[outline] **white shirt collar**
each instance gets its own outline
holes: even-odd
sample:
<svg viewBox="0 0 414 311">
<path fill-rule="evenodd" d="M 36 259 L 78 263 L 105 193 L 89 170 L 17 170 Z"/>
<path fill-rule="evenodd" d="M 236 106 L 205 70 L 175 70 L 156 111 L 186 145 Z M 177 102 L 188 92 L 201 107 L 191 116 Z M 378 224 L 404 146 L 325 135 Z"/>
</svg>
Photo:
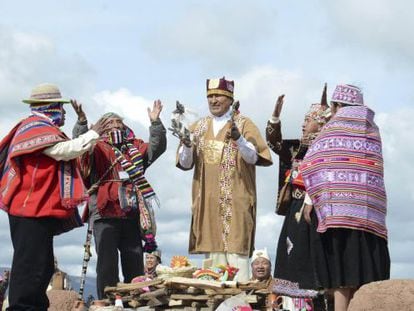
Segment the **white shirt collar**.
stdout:
<svg viewBox="0 0 414 311">
<path fill-rule="evenodd" d="M 213 121 L 213 130 L 214 136 L 217 136 L 218 132 L 224 127 L 231 118 L 231 109 L 229 109 L 226 113 L 219 117 L 212 115 Z"/>
</svg>

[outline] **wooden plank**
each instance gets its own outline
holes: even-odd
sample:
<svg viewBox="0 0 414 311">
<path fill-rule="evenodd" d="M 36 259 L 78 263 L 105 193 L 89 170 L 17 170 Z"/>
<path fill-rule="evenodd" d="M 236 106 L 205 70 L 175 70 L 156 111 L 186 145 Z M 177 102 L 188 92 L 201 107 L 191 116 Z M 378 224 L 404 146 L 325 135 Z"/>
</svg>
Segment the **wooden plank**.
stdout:
<svg viewBox="0 0 414 311">
<path fill-rule="evenodd" d="M 147 304 L 148 306 L 153 307 L 157 307 L 161 306 L 168 305 L 169 300 L 168 298 L 164 296 L 159 296 L 161 297 L 154 297 L 149 300 Z"/>
<path fill-rule="evenodd" d="M 139 289 L 150 286 L 154 286 L 163 283 L 163 280 L 157 279 L 153 279 L 155 280 L 141 282 L 139 283 L 118 283 L 116 287 L 105 287 L 104 292 L 109 292 L 113 291 L 122 292 L 127 292 L 133 290 Z"/>
<path fill-rule="evenodd" d="M 140 302 L 134 299 L 131 299 L 128 303 L 129 306 L 133 308 L 137 308 L 141 306 L 143 306 Z"/>
<path fill-rule="evenodd" d="M 271 293 L 272 292 L 268 289 L 262 289 L 258 290 L 255 290 L 254 293 L 256 294 L 267 295 Z"/>
<path fill-rule="evenodd" d="M 207 295 L 215 295 L 219 294 L 226 295 L 236 295 L 241 293 L 242 291 L 241 289 L 237 288 L 223 288 L 219 289 L 206 289 L 204 290 Z"/>
<path fill-rule="evenodd" d="M 258 299 L 256 295 L 247 295 L 243 297 L 243 298 L 246 302 L 250 304 L 251 303 L 257 303 L 258 301 Z"/>
<path fill-rule="evenodd" d="M 168 294 L 168 290 L 165 288 L 161 288 L 163 289 L 158 289 L 150 292 L 144 293 L 143 293 L 140 295 L 139 296 L 140 299 L 147 300 L 154 298 L 152 297 L 157 297 L 166 295 Z"/>
<path fill-rule="evenodd" d="M 261 282 L 255 282 L 249 281 L 251 282 L 244 282 L 238 283 L 238 288 L 239 288 L 245 291 L 252 290 L 266 289 L 268 287 L 265 283 Z"/>
<path fill-rule="evenodd" d="M 210 296 L 206 295 L 199 295 L 181 294 L 172 294 L 170 297 L 171 299 L 176 300 L 187 300 L 200 301 L 205 301 L 211 298 Z"/>
<path fill-rule="evenodd" d="M 224 284 L 221 283 L 216 281 L 202 280 L 185 278 L 181 277 L 173 277 L 173 278 L 166 280 L 165 279 L 165 284 L 167 287 L 170 286 L 177 284 L 178 285 L 184 285 L 189 287 L 192 286 L 197 288 L 201 288 L 206 289 L 206 288 L 211 289 L 217 289 L 224 288 Z"/>
<path fill-rule="evenodd" d="M 192 294 L 196 295 L 201 294 L 205 294 L 205 290 L 198 288 L 193 287 L 189 287 L 186 289 L 186 293 L 188 294 Z"/>
<path fill-rule="evenodd" d="M 170 299 L 168 305 L 168 306 L 173 307 L 177 306 L 181 306 L 183 305 L 183 301 L 181 300 L 176 300 Z"/>
</svg>

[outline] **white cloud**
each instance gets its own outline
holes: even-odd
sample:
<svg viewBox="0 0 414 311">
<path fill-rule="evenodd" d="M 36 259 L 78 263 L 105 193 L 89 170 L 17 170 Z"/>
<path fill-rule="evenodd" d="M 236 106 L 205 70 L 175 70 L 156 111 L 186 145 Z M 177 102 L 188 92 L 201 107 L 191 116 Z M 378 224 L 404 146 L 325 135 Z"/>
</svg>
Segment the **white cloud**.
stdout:
<svg viewBox="0 0 414 311">
<path fill-rule="evenodd" d="M 152 108 L 153 103 L 151 101 L 144 98 L 140 96 L 133 95 L 127 88 L 122 88 L 114 92 L 106 90 L 98 93 L 93 96 L 93 98 L 100 112 L 97 117 L 106 112 L 115 112 L 119 114 L 126 119 L 125 121 L 128 125 L 128 121 L 133 121 L 137 122 L 144 127 L 148 127 L 150 123 L 148 115 L 147 108 Z"/>
</svg>

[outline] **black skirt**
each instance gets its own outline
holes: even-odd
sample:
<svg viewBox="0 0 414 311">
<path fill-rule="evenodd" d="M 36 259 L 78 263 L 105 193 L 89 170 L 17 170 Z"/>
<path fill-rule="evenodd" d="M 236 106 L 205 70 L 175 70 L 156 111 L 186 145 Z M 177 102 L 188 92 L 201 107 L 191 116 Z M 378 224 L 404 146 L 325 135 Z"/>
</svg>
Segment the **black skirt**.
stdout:
<svg viewBox="0 0 414 311">
<path fill-rule="evenodd" d="M 303 199 L 292 199 L 291 205 L 285 218 L 279 238 L 275 264 L 274 277 L 280 279 L 292 282 L 297 283 L 300 289 L 318 289 L 323 287 L 318 278 L 314 264 L 313 257 L 323 253 L 323 248 L 320 234 L 316 232 L 316 228 L 317 222 L 315 213 L 312 211 L 312 223 L 309 225 L 305 220 L 301 211 L 303 204 Z"/>
<path fill-rule="evenodd" d="M 323 254 L 316 253 L 313 257 L 319 280 L 324 288 L 337 288 L 346 287 L 357 288 L 363 285 L 371 282 L 389 279 L 390 273 L 390 260 L 387 241 L 375 235 L 361 230 L 357 230 L 342 228 L 332 228 L 320 235 L 323 246 Z"/>
</svg>

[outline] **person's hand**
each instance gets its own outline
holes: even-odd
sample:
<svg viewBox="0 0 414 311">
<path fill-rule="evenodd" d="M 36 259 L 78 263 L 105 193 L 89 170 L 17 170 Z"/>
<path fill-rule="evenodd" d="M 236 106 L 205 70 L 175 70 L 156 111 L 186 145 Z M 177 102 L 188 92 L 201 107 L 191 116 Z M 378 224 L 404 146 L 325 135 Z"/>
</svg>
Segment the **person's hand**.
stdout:
<svg viewBox="0 0 414 311">
<path fill-rule="evenodd" d="M 101 119 L 95 124 L 91 125 L 91 127 L 90 129 L 95 131 L 100 136 L 102 136 L 103 133 L 105 133 L 110 121 L 110 119 Z"/>
<path fill-rule="evenodd" d="M 163 107 L 163 106 L 160 100 L 159 99 L 154 101 L 152 110 L 149 108 L 147 108 L 149 119 L 150 117 L 151 122 L 155 121 L 158 119 Z"/>
<path fill-rule="evenodd" d="M 86 115 L 84 111 L 83 112 L 82 104 L 77 102 L 76 100 L 72 99 L 71 98 L 70 102 L 74 110 L 78 117 L 78 122 L 82 123 L 86 123 L 87 121 Z"/>
<path fill-rule="evenodd" d="M 188 137 L 182 137 L 180 140 L 180 142 L 184 145 L 189 148 L 191 148 L 192 144 L 190 138 Z"/>
<path fill-rule="evenodd" d="M 281 111 L 283 106 L 284 100 L 284 94 L 283 94 L 279 96 L 276 102 L 272 116 L 279 119 Z"/>
<path fill-rule="evenodd" d="M 305 221 L 309 224 L 311 224 L 311 214 L 313 207 L 313 205 L 305 204 L 303 214 Z"/>
<path fill-rule="evenodd" d="M 230 132 L 230 138 L 235 141 L 236 141 L 240 138 L 241 134 L 240 134 L 239 130 L 234 122 L 232 122 Z"/>
</svg>

